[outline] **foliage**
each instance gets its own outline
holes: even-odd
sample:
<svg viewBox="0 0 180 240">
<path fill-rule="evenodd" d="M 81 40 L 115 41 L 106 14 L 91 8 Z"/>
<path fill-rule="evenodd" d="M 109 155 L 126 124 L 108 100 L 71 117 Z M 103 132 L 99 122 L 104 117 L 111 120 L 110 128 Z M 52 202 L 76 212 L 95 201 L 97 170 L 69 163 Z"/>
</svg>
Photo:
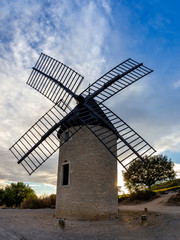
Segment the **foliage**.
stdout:
<svg viewBox="0 0 180 240">
<path fill-rule="evenodd" d="M 0 205 L 1 207 L 4 203 L 4 191 L 1 187 L 0 192 Z"/>
<path fill-rule="evenodd" d="M 118 202 L 120 202 L 130 197 L 130 194 L 121 194 L 123 195 L 118 195 Z"/>
<path fill-rule="evenodd" d="M 0 206 L 4 205 L 8 207 L 12 207 L 29 208 L 33 209 L 44 208 L 48 208 L 55 207 L 56 199 L 56 195 L 54 194 L 49 195 L 51 196 L 43 196 L 38 198 L 33 189 L 21 182 L 17 182 L 19 183 L 13 183 L 9 186 L 6 186 L 5 189 L 0 189 Z"/>
<path fill-rule="evenodd" d="M 21 203 L 25 198 L 32 197 L 37 197 L 33 189 L 32 189 L 27 185 L 21 182 L 17 182 L 19 183 L 12 183 L 10 186 L 6 186 L 3 195 L 3 203 L 8 207 L 12 207 L 14 206 L 19 207 Z"/>
<path fill-rule="evenodd" d="M 131 194 L 127 194 L 119 195 L 118 198 L 118 202 L 129 203 L 131 203 L 137 200 L 140 201 L 145 201 L 153 199 L 157 197 L 157 194 L 153 191 L 149 190 L 145 190 L 141 191 L 137 190 L 139 191 L 133 192 Z"/>
<path fill-rule="evenodd" d="M 154 190 L 152 191 L 155 192 L 160 192 L 161 193 L 169 191 L 175 191 L 179 189 L 180 189 L 180 184 L 179 186 L 169 187 L 170 188 L 165 188 Z"/>
<path fill-rule="evenodd" d="M 29 208 L 27 209 L 31 209 L 48 208 L 52 208 L 50 207 L 55 206 L 56 200 L 56 195 L 54 194 L 50 194 L 52 195 L 38 198 L 32 198 L 30 197 L 26 199 L 21 203 L 20 208 L 24 209 Z"/>
<path fill-rule="evenodd" d="M 156 197 L 156 193 L 150 190 L 143 190 L 145 191 L 140 191 L 134 192 L 131 194 L 131 198 L 134 200 L 149 200 Z"/>
<path fill-rule="evenodd" d="M 174 164 L 171 160 L 172 159 L 168 160 L 168 157 L 165 155 L 158 155 L 150 157 L 145 163 L 143 163 L 138 159 L 132 162 L 129 166 L 128 171 L 123 173 L 123 175 L 126 187 L 132 192 L 134 191 L 136 192 L 147 188 L 150 190 L 152 186 L 156 183 L 161 181 L 170 180 L 175 178 L 175 171 L 173 170 Z"/>
<path fill-rule="evenodd" d="M 167 189 L 172 188 L 176 188 L 174 187 L 180 188 L 180 179 L 176 179 L 168 181 L 162 183 L 156 184 L 152 186 L 152 190 L 164 189 L 169 188 Z"/>
</svg>

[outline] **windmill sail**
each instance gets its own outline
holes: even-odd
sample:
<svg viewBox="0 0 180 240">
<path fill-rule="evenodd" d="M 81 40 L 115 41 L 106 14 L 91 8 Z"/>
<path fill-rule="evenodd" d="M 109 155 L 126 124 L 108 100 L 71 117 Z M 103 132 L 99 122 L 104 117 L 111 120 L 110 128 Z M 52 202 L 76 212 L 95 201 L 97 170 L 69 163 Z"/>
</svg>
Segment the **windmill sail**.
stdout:
<svg viewBox="0 0 180 240">
<path fill-rule="evenodd" d="M 103 104 L 94 104 L 87 108 L 84 107 L 81 112 L 77 113 L 78 116 L 89 129 L 115 157 L 123 167 L 127 170 L 128 165 L 133 161 L 138 158 L 144 162 L 148 156 L 149 158 L 156 150 L 149 144 L 136 132 L 127 124 Z M 87 121 L 87 117 L 89 118 Z"/>
<path fill-rule="evenodd" d="M 69 114 L 61 111 L 57 103 L 45 114 L 25 133 L 10 149 L 14 156 L 18 159 L 18 163 L 20 163 L 30 175 L 40 166 L 53 154 L 57 151 L 57 149 L 61 146 L 67 141 L 68 141 L 67 137 L 62 135 L 60 141 L 57 135 L 59 127 L 63 128 L 67 128 L 67 123 L 65 120 L 69 115 L 73 115 L 73 111 Z M 82 126 L 70 126 L 74 124 L 72 123 L 68 123 L 68 127 L 71 127 L 71 131 L 70 129 L 68 138 L 71 138 L 73 134 L 75 134 Z"/>
<path fill-rule="evenodd" d="M 32 87 L 50 100 L 54 103 L 58 103 L 62 98 L 64 103 L 68 106 L 72 98 L 78 89 L 83 79 L 83 77 L 79 74 L 64 64 L 42 53 L 41 54 L 33 69 L 27 82 L 28 85 Z M 62 109 L 64 105 L 61 102 L 61 104 Z"/>
<path fill-rule="evenodd" d="M 85 98 L 91 99 L 95 99 L 97 102 L 102 103 L 120 91 L 152 72 L 153 70 L 150 69 L 146 67 L 141 63 L 139 63 L 134 60 L 130 58 L 115 67 L 97 80 L 86 89 L 83 91 L 81 95 Z M 90 91 L 91 95 L 89 96 L 88 97 Z"/>
<path fill-rule="evenodd" d="M 138 80 L 152 72 L 152 70 L 146 67 L 141 63 L 136 62 L 130 58 L 115 67 L 92 84 L 79 95 L 76 95 L 76 92 L 83 79 L 82 76 L 64 64 L 42 53 L 41 54 L 32 71 L 27 83 L 29 85 L 52 101 L 55 105 L 32 126 L 10 149 L 14 156 L 18 159 L 18 163 L 22 165 L 30 175 L 40 166 L 60 147 L 65 143 L 78 131 L 85 125 L 126 169 L 131 162 L 138 158 L 144 161 L 144 158 L 152 155 L 156 151 L 146 141 L 127 124 L 102 103 L 109 98 Z M 74 109 L 70 109 L 69 104 L 73 97 L 77 101 L 77 105 Z"/>
</svg>

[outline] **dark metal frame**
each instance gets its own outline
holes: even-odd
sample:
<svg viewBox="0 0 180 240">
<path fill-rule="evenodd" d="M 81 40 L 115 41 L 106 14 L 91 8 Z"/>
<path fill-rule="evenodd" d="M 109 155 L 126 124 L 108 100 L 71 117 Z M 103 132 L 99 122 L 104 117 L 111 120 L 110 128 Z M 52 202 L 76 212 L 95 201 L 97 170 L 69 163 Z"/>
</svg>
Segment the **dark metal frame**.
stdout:
<svg viewBox="0 0 180 240">
<path fill-rule="evenodd" d="M 77 97 L 75 93 L 76 93 L 83 79 L 83 77 L 75 71 L 71 69 L 71 68 L 60 62 L 42 53 L 41 54 L 37 62 L 33 68 L 33 69 L 27 82 L 27 84 L 42 94 L 50 100 L 55 104 L 59 103 L 61 99 L 63 99 L 63 103 L 67 103 L 66 104 L 67 107 L 74 96 L 75 99 Z M 63 106 L 61 102 L 61 104 L 62 109 L 64 105 Z"/>
<path fill-rule="evenodd" d="M 75 94 L 83 79 L 82 76 L 70 68 L 58 61 L 44 54 L 41 54 L 27 82 L 28 84 L 56 104 L 34 124 L 10 149 L 14 156 L 18 159 L 18 163 L 22 165 L 30 175 L 40 166 L 60 147 L 67 141 L 61 133 L 66 129 L 70 131 L 69 139 L 84 126 L 88 128 L 122 165 L 127 170 L 128 165 L 133 161 L 138 158 L 143 161 L 154 153 L 155 149 L 151 146 L 127 124 L 102 103 L 130 85 L 148 74 L 152 72 L 152 70 L 137 62 L 129 58 L 105 74 L 87 88 L 79 95 Z M 73 110 L 68 106 L 73 97 L 77 102 L 77 106 Z M 59 145 L 60 138 L 60 146 Z"/>
<path fill-rule="evenodd" d="M 26 132 L 10 149 L 13 154 L 18 160 L 18 164 L 21 164 L 30 175 L 38 168 L 54 153 L 58 150 L 60 146 L 63 146 L 66 141 L 65 137 L 61 136 L 60 143 L 58 136 L 58 129 L 61 125 L 61 127 L 66 127 L 66 119 L 70 116 L 74 114 L 69 107 L 65 108 L 69 110 L 69 113 L 64 111 L 62 112 L 57 103 L 46 113 Z M 69 139 L 83 126 L 74 126 L 72 119 L 72 123 L 68 123 L 68 128 L 71 127 L 69 130 Z"/>
</svg>

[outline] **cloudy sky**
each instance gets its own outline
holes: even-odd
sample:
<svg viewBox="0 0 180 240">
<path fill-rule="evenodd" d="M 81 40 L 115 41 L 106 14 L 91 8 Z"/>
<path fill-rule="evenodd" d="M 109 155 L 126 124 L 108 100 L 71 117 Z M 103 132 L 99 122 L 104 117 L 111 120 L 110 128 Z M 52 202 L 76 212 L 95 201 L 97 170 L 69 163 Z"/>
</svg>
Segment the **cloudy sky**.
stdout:
<svg viewBox="0 0 180 240">
<path fill-rule="evenodd" d="M 158 153 L 167 154 L 175 163 L 175 169 L 180 172 L 180 73 L 179 69 L 180 55 L 180 19 L 179 14 L 180 0 L 113 0 L 46 0 L 42 1 L 28 0 L 0 0 L 0 112 L 0 187 L 15 181 L 22 181 L 30 184 L 38 194 L 55 192 L 56 186 L 57 162 L 58 154 L 54 155 L 30 177 L 18 163 L 8 149 L 30 128 L 32 124 L 36 121 L 52 106 L 51 102 L 26 84 L 29 75 L 41 52 L 47 54 L 71 67 L 86 78 L 80 88 L 80 91 L 116 65 L 130 57 L 154 70 L 151 74 L 121 92 L 107 102 L 109 107 L 132 127 L 154 147 Z"/>
</svg>

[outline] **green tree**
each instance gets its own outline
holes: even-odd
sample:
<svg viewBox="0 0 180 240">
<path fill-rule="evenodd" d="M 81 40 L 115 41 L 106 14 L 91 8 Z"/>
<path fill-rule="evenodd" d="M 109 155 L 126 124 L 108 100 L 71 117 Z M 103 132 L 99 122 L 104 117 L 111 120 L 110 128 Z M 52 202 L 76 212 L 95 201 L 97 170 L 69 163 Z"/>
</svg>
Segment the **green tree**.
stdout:
<svg viewBox="0 0 180 240">
<path fill-rule="evenodd" d="M 173 168 L 174 167 L 174 163 L 165 155 L 156 155 L 151 157 L 144 163 L 142 163 L 142 161 L 138 159 L 133 162 L 129 165 L 128 171 L 123 173 L 123 175 L 126 187 L 132 192 L 133 191 L 142 190 L 147 188 L 151 190 L 152 185 L 160 181 L 169 180 L 171 180 L 175 178 L 175 172 Z"/>
<path fill-rule="evenodd" d="M 1 207 L 4 203 L 4 191 L 1 187 L 0 192 L 0 205 Z"/>
<path fill-rule="evenodd" d="M 33 194 L 35 197 L 36 195 L 33 189 L 30 188 L 29 185 L 27 185 L 21 182 L 17 182 L 19 183 L 13 183 L 9 186 L 6 186 L 4 192 L 4 202 L 6 205 L 6 206 L 10 207 L 14 206 L 19 207 L 21 203 L 24 199 L 29 197 L 30 195 L 32 198 Z"/>
</svg>

